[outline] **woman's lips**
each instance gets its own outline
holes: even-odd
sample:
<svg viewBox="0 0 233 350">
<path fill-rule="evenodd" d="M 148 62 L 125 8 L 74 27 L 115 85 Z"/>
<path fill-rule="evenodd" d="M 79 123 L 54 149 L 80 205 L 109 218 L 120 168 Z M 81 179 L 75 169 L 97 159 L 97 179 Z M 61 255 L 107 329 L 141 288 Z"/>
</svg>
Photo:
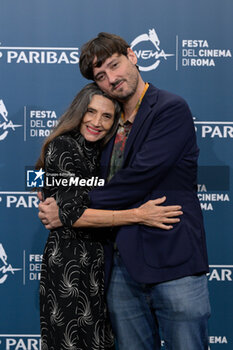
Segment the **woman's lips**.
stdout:
<svg viewBox="0 0 233 350">
<path fill-rule="evenodd" d="M 101 130 L 94 128 L 90 126 L 87 126 L 87 128 L 88 132 L 94 135 L 98 135 L 101 131 Z"/>
</svg>

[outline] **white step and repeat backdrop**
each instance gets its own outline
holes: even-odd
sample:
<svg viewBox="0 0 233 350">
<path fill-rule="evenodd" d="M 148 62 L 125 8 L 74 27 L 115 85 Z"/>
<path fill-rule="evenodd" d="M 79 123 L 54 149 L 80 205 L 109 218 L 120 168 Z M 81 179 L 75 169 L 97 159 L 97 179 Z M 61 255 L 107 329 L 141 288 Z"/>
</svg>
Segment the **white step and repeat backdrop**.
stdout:
<svg viewBox="0 0 233 350">
<path fill-rule="evenodd" d="M 80 74 L 78 65 L 81 45 L 100 32 L 104 31 L 120 35 L 130 43 L 138 58 L 138 62 L 143 78 L 156 86 L 183 96 L 191 106 L 200 149 L 198 190 L 206 228 L 210 267 L 209 283 L 212 308 L 209 344 L 211 350 L 233 350 L 233 300 L 233 231 L 232 191 L 233 141 L 232 87 L 233 83 L 233 4 L 232 0 L 207 0 L 203 1 L 171 0 L 156 1 L 150 0 L 107 1 L 47 0 L 1 0 L 0 5 L 0 212 L 0 349 L 15 350 L 35 350 L 40 348 L 39 327 L 39 309 L 38 294 L 41 259 L 47 233 L 37 218 L 38 199 L 26 189 L 26 181 L 30 182 L 30 172 L 26 179 L 26 171 L 32 168 L 38 156 L 41 144 L 77 92 L 86 82 Z"/>
</svg>

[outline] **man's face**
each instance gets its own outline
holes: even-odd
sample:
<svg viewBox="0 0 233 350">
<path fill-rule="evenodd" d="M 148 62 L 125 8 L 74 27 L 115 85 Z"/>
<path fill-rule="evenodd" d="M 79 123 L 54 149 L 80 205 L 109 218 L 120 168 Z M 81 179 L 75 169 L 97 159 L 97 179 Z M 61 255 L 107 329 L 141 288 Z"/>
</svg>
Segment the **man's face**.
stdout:
<svg viewBox="0 0 233 350">
<path fill-rule="evenodd" d="M 110 57 L 106 59 L 104 63 L 99 67 L 95 67 L 96 58 L 94 59 L 93 64 L 93 73 L 95 82 L 97 83 L 101 90 L 105 92 L 114 98 L 122 102 L 126 101 L 135 94 L 138 85 L 139 75 L 136 65 L 137 59 L 134 53 L 131 49 L 128 49 L 128 53 L 127 57 L 116 53 Z"/>
</svg>

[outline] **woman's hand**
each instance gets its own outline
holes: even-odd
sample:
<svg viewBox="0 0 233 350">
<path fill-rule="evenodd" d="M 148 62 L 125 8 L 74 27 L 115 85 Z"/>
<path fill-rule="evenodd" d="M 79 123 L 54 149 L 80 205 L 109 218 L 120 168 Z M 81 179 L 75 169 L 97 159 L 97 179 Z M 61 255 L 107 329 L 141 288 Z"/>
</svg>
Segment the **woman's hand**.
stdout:
<svg viewBox="0 0 233 350">
<path fill-rule="evenodd" d="M 62 226 L 62 224 L 59 217 L 59 208 L 56 203 L 55 199 L 51 197 L 48 197 L 44 202 L 40 202 L 40 203 L 38 207 L 39 211 L 38 216 L 45 228 L 51 230 Z M 37 198 L 42 199 L 40 194 L 39 193 Z"/>
<path fill-rule="evenodd" d="M 169 206 L 160 205 L 166 201 L 166 196 L 154 200 L 150 200 L 142 205 L 136 209 L 136 214 L 138 218 L 139 224 L 160 228 L 165 230 L 169 230 L 173 228 L 172 224 L 177 223 L 181 220 L 177 217 L 183 214 L 181 210 L 181 206 L 177 205 Z"/>
</svg>

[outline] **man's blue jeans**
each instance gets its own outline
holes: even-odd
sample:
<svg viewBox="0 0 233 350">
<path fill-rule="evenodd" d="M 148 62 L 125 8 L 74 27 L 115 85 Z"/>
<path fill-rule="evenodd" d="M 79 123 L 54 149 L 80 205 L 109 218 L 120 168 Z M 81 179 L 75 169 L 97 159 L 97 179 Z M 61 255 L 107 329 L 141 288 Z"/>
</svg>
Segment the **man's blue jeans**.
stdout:
<svg viewBox="0 0 233 350">
<path fill-rule="evenodd" d="M 209 297 L 208 293 L 207 280 L 206 275 L 196 276 L 190 276 L 167 282 L 156 284 L 141 284 L 134 281 L 128 273 L 118 253 L 115 253 L 113 270 L 107 297 L 109 311 L 112 324 L 117 340 L 117 345 L 119 350 L 156 350 L 161 348 L 161 339 L 164 339 L 164 348 L 167 350 L 208 350 L 208 329 L 207 324 L 210 313 Z"/>
</svg>

